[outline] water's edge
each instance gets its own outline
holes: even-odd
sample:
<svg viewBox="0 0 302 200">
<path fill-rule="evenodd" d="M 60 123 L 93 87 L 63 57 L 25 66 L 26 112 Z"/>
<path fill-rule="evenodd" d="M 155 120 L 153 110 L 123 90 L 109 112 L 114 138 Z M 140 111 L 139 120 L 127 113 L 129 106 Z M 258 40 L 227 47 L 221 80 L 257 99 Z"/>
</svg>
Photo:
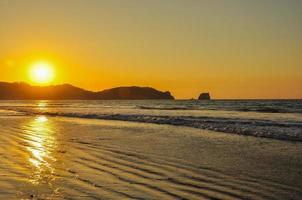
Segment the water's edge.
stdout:
<svg viewBox="0 0 302 200">
<path fill-rule="evenodd" d="M 302 141 L 302 124 L 299 122 L 280 122 L 268 120 L 254 119 L 228 118 L 219 117 L 197 116 L 186 116 L 144 115 L 133 114 L 129 115 L 125 114 L 105 114 L 77 113 L 55 112 L 51 112 L 35 110 L 18 110 L 17 112 L 22 113 L 26 115 L 41 115 L 66 117 L 75 118 L 95 119 L 110 120 L 117 120 L 124 121 L 148 123 L 159 124 L 164 124 L 178 126 L 183 126 L 214 131 L 234 134 L 251 136 L 269 138 L 282 140 L 295 141 Z M 6 110 L 13 111 L 17 110 L 11 109 Z"/>
</svg>

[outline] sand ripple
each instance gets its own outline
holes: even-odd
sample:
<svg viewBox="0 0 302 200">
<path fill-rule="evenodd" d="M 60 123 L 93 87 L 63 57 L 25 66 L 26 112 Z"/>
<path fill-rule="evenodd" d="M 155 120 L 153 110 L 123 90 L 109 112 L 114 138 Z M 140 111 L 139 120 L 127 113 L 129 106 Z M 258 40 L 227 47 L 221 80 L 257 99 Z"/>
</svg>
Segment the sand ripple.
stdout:
<svg viewBox="0 0 302 200">
<path fill-rule="evenodd" d="M 87 129 L 77 126 L 70 125 L 64 128 L 48 118 L 39 116 L 33 119 L 14 120 L 10 119 L 3 119 L 0 126 L 1 130 L 0 139 L 0 155 L 1 159 L 0 168 L 0 198 L 73 199 L 188 199 L 219 199 L 223 200 L 232 199 L 298 199 L 302 194 L 302 189 L 265 178 L 254 177 L 250 175 L 232 175 L 215 168 L 197 165 L 175 157 L 166 157 L 124 147 L 115 143 L 109 143 L 111 138 L 99 139 L 92 136 L 87 138 Z M 69 137 L 67 133 L 76 131 L 78 136 Z"/>
</svg>

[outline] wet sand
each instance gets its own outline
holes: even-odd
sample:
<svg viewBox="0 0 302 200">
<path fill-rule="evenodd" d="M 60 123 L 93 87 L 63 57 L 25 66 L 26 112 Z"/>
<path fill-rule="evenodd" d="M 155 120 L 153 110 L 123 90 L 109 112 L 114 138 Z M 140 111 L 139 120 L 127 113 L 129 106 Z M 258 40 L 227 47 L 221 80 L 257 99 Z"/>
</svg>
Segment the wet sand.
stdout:
<svg viewBox="0 0 302 200">
<path fill-rule="evenodd" d="M 302 199 L 302 143 L 227 134 L 185 127 L 116 121 L 37 116 L 24 117 L 20 116 L 1 116 L 0 121 L 0 199 L 219 199 L 223 200 L 228 199 Z"/>
</svg>

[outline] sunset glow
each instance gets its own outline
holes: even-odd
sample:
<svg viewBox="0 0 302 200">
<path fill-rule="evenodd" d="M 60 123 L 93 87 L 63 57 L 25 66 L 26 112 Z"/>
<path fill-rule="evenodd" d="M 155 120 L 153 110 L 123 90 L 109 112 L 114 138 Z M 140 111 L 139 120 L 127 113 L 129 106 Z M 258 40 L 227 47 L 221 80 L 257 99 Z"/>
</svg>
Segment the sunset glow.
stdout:
<svg viewBox="0 0 302 200">
<path fill-rule="evenodd" d="M 193 199 L 259 199 L 302 200 L 302 0 L 47 0 L 0 0 L 0 176 L 0 199 Z"/>
<path fill-rule="evenodd" d="M 32 65 L 30 71 L 30 77 L 33 83 L 40 84 L 47 84 L 51 82 L 54 78 L 54 72 L 53 67 L 50 63 L 44 62 L 37 62 Z"/>
<path fill-rule="evenodd" d="M 46 3 L 36 0 L 25 1 L 6 0 L 0 6 L 0 57 L 0 81 L 12 82 L 19 81 L 39 85 L 68 83 L 88 90 L 97 91 L 122 86 L 149 86 L 164 91 L 170 91 L 176 98 L 183 99 L 197 98 L 200 92 L 209 91 L 215 99 L 273 99 L 302 98 L 302 69 L 302 36 L 301 9 L 302 1 L 283 1 L 279 0 L 257 1 L 241 1 L 235 0 L 218 2 L 214 1 L 182 1 L 178 0 L 158 1 L 132 1 L 128 0 L 106 1 L 101 0 L 81 1 L 65 1 L 53 0 Z M 44 69 L 40 69 L 28 76 L 28 66 L 41 58 L 52 63 L 53 74 Z M 39 34 L 33 34 L 33 30 L 39 30 L 44 27 Z"/>
</svg>

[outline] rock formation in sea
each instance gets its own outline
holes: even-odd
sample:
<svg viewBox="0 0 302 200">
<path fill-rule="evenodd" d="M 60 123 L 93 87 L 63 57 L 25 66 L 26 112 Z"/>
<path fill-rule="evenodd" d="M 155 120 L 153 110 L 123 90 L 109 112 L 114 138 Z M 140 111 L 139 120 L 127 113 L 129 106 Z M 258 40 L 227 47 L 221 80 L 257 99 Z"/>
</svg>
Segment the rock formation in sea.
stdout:
<svg viewBox="0 0 302 200">
<path fill-rule="evenodd" d="M 139 87 L 135 86 L 129 87 L 119 87 L 105 90 L 98 92 L 94 92 L 86 90 L 67 84 L 51 86 L 32 86 L 28 84 L 22 82 L 18 83 L 12 83 L 0 82 L 0 99 L 7 100 L 38 100 L 42 99 L 49 100 L 79 99 L 102 100 L 132 100 L 155 99 L 174 99 L 174 98 L 169 91 L 163 92 L 150 87 Z"/>
<path fill-rule="evenodd" d="M 210 100 L 211 98 L 209 93 L 201 93 L 198 98 L 198 100 Z"/>
</svg>

